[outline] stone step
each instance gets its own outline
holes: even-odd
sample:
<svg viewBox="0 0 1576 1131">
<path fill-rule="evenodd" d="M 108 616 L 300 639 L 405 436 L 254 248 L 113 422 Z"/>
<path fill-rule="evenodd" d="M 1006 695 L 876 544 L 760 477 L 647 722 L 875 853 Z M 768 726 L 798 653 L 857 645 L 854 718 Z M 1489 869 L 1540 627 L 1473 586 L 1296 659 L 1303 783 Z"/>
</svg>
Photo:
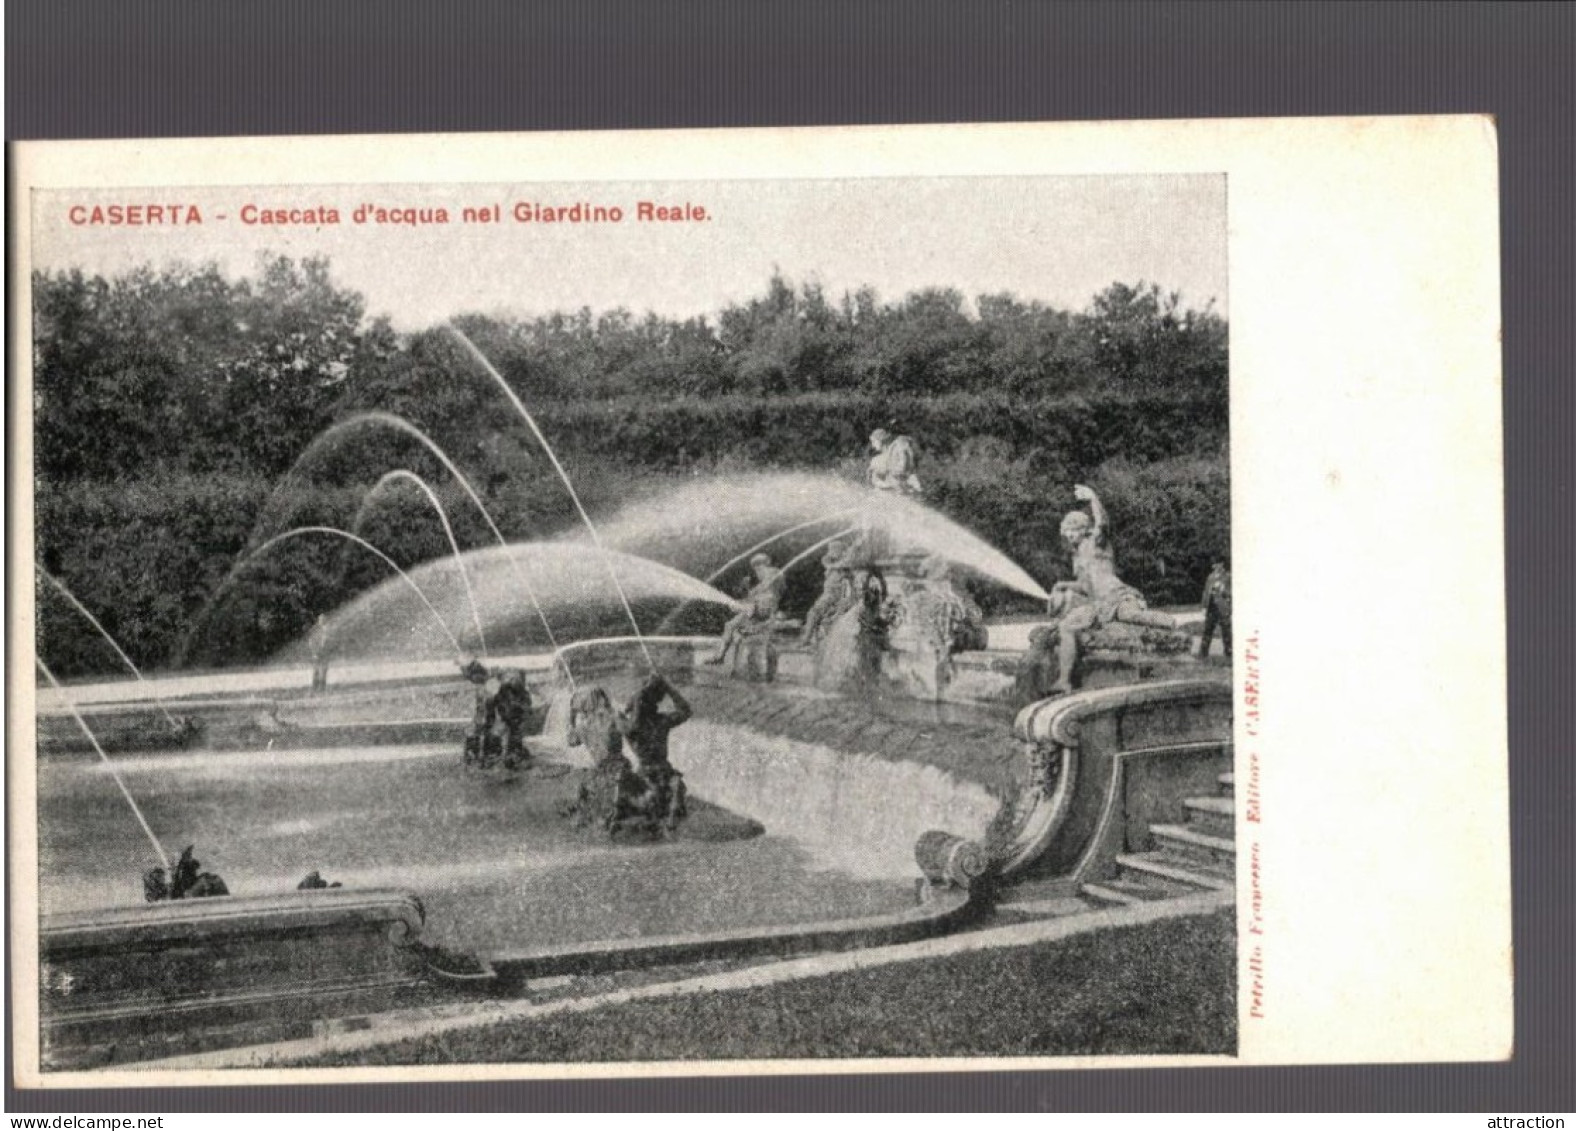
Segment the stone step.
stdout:
<svg viewBox="0 0 1576 1131">
<path fill-rule="evenodd" d="M 1039 899 L 1019 899 L 998 904 L 996 909 L 1000 912 L 1007 912 L 1042 917 L 1055 917 L 1080 913 L 1088 910 L 1087 904 L 1081 900 L 1070 897 Z"/>
<path fill-rule="evenodd" d="M 1080 887 L 1081 894 L 1101 905 L 1110 906 L 1129 906 L 1149 901 L 1144 897 L 1119 888 L 1101 884 L 1087 883 Z"/>
<path fill-rule="evenodd" d="M 1221 797 L 1196 797 L 1184 799 L 1184 805 L 1188 812 L 1188 826 L 1206 834 L 1234 839 L 1235 825 L 1235 807 L 1232 799 Z"/>
<path fill-rule="evenodd" d="M 1125 872 L 1136 874 L 1148 882 L 1152 877 L 1188 888 L 1219 891 L 1234 890 L 1234 884 L 1222 877 L 1193 868 L 1178 866 L 1175 862 L 1161 858 L 1158 854 L 1140 854 L 1136 855 L 1117 855 L 1116 862 Z"/>
<path fill-rule="evenodd" d="M 1178 855 L 1210 865 L 1223 865 L 1235 867 L 1235 841 L 1211 835 L 1180 825 L 1153 825 L 1150 830 L 1158 848 L 1162 848 Z"/>
<path fill-rule="evenodd" d="M 1162 901 L 1172 898 L 1199 894 L 1197 882 L 1186 882 L 1163 875 L 1156 871 L 1142 872 L 1123 869 L 1116 876 L 1080 885 L 1080 894 L 1088 901 L 1095 901 L 1105 906 L 1125 906 Z M 1232 877 L 1212 874 L 1209 870 L 1189 862 L 1168 858 L 1163 852 L 1144 853 L 1140 858 L 1177 873 L 1184 873 L 1191 877 L 1196 873 L 1228 885 L 1232 884 Z"/>
<path fill-rule="evenodd" d="M 1179 895 L 1197 894 L 1198 890 L 1196 886 L 1162 877 L 1157 874 L 1122 871 L 1117 876 L 1103 880 L 1097 885 L 1134 898 L 1145 903 L 1166 899 Z M 1145 854 L 1146 858 L 1159 859 L 1159 854 Z M 1174 867 L 1186 867 L 1173 862 Z"/>
<path fill-rule="evenodd" d="M 1199 856 L 1179 851 L 1175 847 L 1164 845 L 1149 854 L 1158 860 L 1189 871 L 1193 871 L 1214 877 L 1229 885 L 1235 885 L 1235 868 L 1233 864 L 1215 860 L 1205 860 Z"/>
<path fill-rule="evenodd" d="M 1234 773 L 1230 772 L 1219 774 L 1218 781 L 1221 794 L 1226 797 L 1234 797 Z"/>
</svg>

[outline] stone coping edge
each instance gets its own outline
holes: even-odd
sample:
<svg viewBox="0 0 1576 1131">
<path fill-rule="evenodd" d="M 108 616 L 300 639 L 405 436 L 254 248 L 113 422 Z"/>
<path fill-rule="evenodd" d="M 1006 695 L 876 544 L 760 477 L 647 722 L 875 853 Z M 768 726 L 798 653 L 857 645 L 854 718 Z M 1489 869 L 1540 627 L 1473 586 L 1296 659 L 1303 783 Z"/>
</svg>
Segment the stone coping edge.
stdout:
<svg viewBox="0 0 1576 1131">
<path fill-rule="evenodd" d="M 182 933 L 197 927 L 207 936 L 247 935 L 259 932 L 302 931 L 350 924 L 403 924 L 413 939 L 424 925 L 424 909 L 419 897 L 399 889 L 335 889 L 288 892 L 261 896 L 218 896 L 44 916 L 40 925 L 41 958 L 79 950 L 153 943 L 189 943 Z"/>
<path fill-rule="evenodd" d="M 798 952 L 888 945 L 923 938 L 955 927 L 976 909 L 969 892 L 958 888 L 932 888 L 928 903 L 904 911 L 855 919 L 749 928 L 723 932 L 606 941 L 569 947 L 489 955 L 487 961 L 498 974 L 498 987 L 506 991 L 534 978 L 566 974 L 589 974 L 652 966 Z"/>
<path fill-rule="evenodd" d="M 1234 904 L 1235 892 L 1225 890 L 1020 924 L 891 945 L 812 955 L 770 964 L 552 1002 L 512 1001 L 373 1015 L 368 1029 L 324 1034 L 302 1039 L 128 1065 L 132 1069 L 152 1071 L 265 1068 L 319 1055 L 355 1053 L 416 1038 L 461 1032 L 492 1025 L 595 1010 L 628 1003 L 748 989 L 902 963 L 1059 941 L 1081 934 L 1209 914 Z"/>
</svg>

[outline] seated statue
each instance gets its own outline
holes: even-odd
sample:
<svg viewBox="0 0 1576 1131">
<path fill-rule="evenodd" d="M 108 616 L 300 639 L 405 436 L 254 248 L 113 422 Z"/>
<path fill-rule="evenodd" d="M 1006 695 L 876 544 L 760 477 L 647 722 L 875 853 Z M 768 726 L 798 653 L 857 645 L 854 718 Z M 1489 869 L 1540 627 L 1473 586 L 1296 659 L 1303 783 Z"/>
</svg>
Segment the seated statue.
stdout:
<svg viewBox="0 0 1576 1131">
<path fill-rule="evenodd" d="M 1106 511 L 1094 491 L 1081 484 L 1074 489 L 1075 498 L 1089 504 L 1089 513 L 1078 509 L 1066 515 L 1061 525 L 1061 534 L 1073 554 L 1074 580 L 1059 582 L 1052 588 L 1052 612 L 1060 617 L 1057 622 L 1057 677 L 1052 693 L 1067 693 L 1073 691 L 1078 664 L 1083 652 L 1082 634 L 1117 624 L 1175 631 L 1183 626 L 1175 616 L 1150 610 L 1141 593 L 1117 576 Z"/>
<path fill-rule="evenodd" d="M 743 636 L 770 630 L 778 612 L 786 582 L 783 571 L 773 565 L 768 555 L 758 552 L 751 559 L 750 563 L 755 575 L 755 583 L 744 598 L 744 608 L 727 622 L 718 651 L 705 662 L 715 665 L 723 665 L 729 652 Z"/>
<path fill-rule="evenodd" d="M 531 758 L 524 741 L 533 703 L 525 680 L 525 672 L 514 668 L 503 675 L 493 701 L 493 710 L 498 721 L 504 727 L 502 761 L 505 769 L 517 769 L 529 762 Z"/>
<path fill-rule="evenodd" d="M 568 727 L 568 746 L 584 746 L 593 760 L 592 768 L 583 772 L 576 799 L 565 812 L 579 828 L 593 823 L 610 832 L 628 810 L 627 800 L 642 789 L 624 752 L 624 738 L 609 698 L 603 688 L 591 686 L 578 689 L 571 698 Z"/>
<path fill-rule="evenodd" d="M 837 618 L 857 603 L 857 593 L 854 587 L 850 548 L 841 541 L 833 541 L 821 561 L 825 572 L 822 593 L 806 614 L 799 643 L 811 647 L 816 647 Z"/>
<path fill-rule="evenodd" d="M 897 497 L 919 497 L 923 489 L 917 473 L 919 462 L 918 452 L 913 440 L 906 435 L 895 435 L 882 427 L 871 433 L 869 444 L 872 455 L 867 465 L 866 479 L 873 492 L 868 508 L 860 523 L 859 557 L 868 562 L 885 559 L 902 549 L 892 531 L 882 521 L 890 516 L 892 498 Z"/>
<path fill-rule="evenodd" d="M 682 775 L 669 761 L 669 736 L 671 731 L 690 719 L 693 711 L 685 698 L 659 673 L 653 672 L 618 716 L 619 727 L 636 756 L 637 774 L 645 788 L 631 801 L 650 831 L 674 832 L 687 813 L 686 790 Z M 671 704 L 672 709 L 666 712 L 661 709 L 664 699 Z"/>
<path fill-rule="evenodd" d="M 471 731 L 464 740 L 463 762 L 468 766 L 486 765 L 498 753 L 492 748 L 497 744 L 493 732 L 496 715 L 493 688 L 489 686 L 492 677 L 487 667 L 478 660 L 473 659 L 461 667 L 461 673 L 473 688 L 473 715 Z"/>
<path fill-rule="evenodd" d="M 895 436 L 884 429 L 878 429 L 870 436 L 870 446 L 873 454 L 867 469 L 867 480 L 876 490 L 906 495 L 918 495 L 923 492 L 917 475 L 918 457 L 912 438 L 905 436 Z"/>
</svg>

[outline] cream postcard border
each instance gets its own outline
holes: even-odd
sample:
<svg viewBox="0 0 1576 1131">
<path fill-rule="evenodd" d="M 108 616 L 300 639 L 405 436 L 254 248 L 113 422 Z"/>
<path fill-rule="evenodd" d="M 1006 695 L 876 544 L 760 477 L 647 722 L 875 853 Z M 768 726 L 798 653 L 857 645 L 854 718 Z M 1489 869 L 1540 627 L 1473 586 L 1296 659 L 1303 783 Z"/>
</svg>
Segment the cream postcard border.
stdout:
<svg viewBox="0 0 1576 1131">
<path fill-rule="evenodd" d="M 318 1070 L 38 1073 L 34 689 L 30 335 L 12 337 L 10 711 L 7 724 L 16 1084 L 27 1087 L 680 1075 L 1493 1060 L 1512 1054 L 1512 1013 L 1496 134 L 1486 116 L 656 132 L 25 143 L 13 148 L 12 319 L 29 326 L 32 189 L 201 185 L 506 182 L 1225 173 L 1228 185 L 1238 791 L 1254 788 L 1258 823 L 1239 812 L 1239 1054 L 1237 1058 L 1110 1058 L 751 1062 Z"/>
</svg>

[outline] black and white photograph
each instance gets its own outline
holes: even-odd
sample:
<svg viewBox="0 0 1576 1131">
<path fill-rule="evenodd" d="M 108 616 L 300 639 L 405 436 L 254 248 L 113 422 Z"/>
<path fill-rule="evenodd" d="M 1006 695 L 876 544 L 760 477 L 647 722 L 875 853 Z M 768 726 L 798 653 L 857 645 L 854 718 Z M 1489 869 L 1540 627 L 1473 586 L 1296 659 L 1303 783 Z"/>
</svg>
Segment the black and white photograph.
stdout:
<svg viewBox="0 0 1576 1131">
<path fill-rule="evenodd" d="M 1305 890 L 1273 868 L 1312 862 L 1305 824 L 1261 854 L 1277 816 L 1296 806 L 1294 752 L 1269 741 L 1301 684 L 1279 616 L 1314 634 L 1322 606 L 1380 599 L 1352 582 L 1345 530 L 1295 578 L 1271 523 L 1241 522 L 1267 499 L 1316 524 L 1273 458 L 1320 434 L 1235 347 L 1264 333 L 1240 318 L 1235 179 L 1225 160 L 1058 173 L 933 168 L 922 175 L 586 176 L 453 176 L 355 181 L 281 175 L 290 143 L 272 142 L 213 177 L 178 152 L 192 179 L 53 181 L 25 197 L 30 461 L 19 484 L 32 526 L 11 567 L 31 583 L 30 772 L 12 794 L 13 866 L 28 870 L 29 1009 L 39 1082 L 244 1077 L 485 1066 L 507 1072 L 791 1065 L 1228 1063 L 1254 1055 L 1249 1029 L 1295 1013 L 1296 967 L 1321 939 L 1277 916 L 1324 913 L 1331 874 Z M 1304 1030 L 1264 1056 L 1337 1060 L 1336 1033 Z M 1502 937 L 1491 913 L 1459 956 L 1474 971 Z M 1315 487 L 1362 491 L 1361 468 L 1332 462 Z M 1497 841 L 1470 844 L 1492 910 Z M 1497 1048 L 1500 1016 L 1477 1010 L 1470 1039 Z M 1445 797 L 1417 819 L 1453 819 Z"/>
</svg>

